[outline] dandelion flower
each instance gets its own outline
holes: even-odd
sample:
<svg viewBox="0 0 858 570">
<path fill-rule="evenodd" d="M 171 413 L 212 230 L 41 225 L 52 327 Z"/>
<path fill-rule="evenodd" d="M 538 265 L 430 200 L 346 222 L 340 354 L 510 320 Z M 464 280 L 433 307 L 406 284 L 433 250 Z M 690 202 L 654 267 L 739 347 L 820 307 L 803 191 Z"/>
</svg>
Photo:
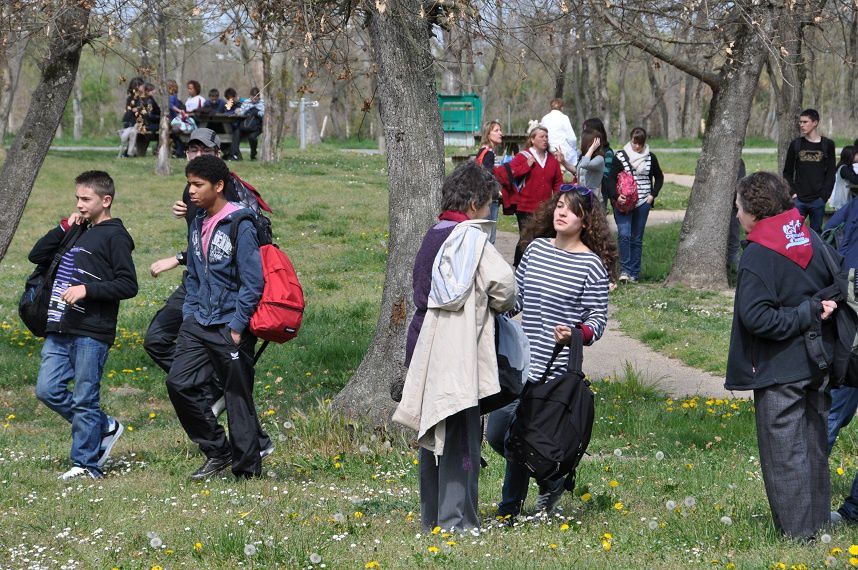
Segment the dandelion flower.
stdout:
<svg viewBox="0 0 858 570">
<path fill-rule="evenodd" d="M 659 461 L 663 460 L 664 458 L 664 453 L 661 451 L 657 451 L 655 454 L 655 459 Z"/>
<path fill-rule="evenodd" d="M 155 419 L 157 416 L 158 415 L 154 412 L 150 412 L 148 415 L 148 418 L 151 420 Z"/>
<path fill-rule="evenodd" d="M 252 544 L 246 544 L 244 547 L 244 552 L 245 556 L 250 557 L 255 555 L 257 551 L 256 545 Z"/>
<path fill-rule="evenodd" d="M 621 449 L 617 448 L 616 448 L 613 453 L 617 458 L 621 457 L 623 453 Z"/>
<path fill-rule="evenodd" d="M 732 521 L 731 517 L 725 515 L 720 518 L 720 522 L 725 525 L 728 526 L 732 525 L 733 521 Z"/>
<path fill-rule="evenodd" d="M 150 544 L 151 548 L 156 549 L 160 548 L 163 544 L 163 542 L 161 538 L 157 536 L 154 537 L 150 539 Z"/>
<path fill-rule="evenodd" d="M 315 552 L 311 554 L 309 558 L 311 563 L 314 564 L 318 564 L 321 562 L 322 558 L 319 554 Z"/>
<path fill-rule="evenodd" d="M 837 467 L 836 472 L 838 476 L 843 476 L 845 473 L 845 469 L 844 471 L 843 467 Z"/>
<path fill-rule="evenodd" d="M 607 552 L 611 550 L 612 546 L 611 542 L 607 540 L 603 540 L 601 543 L 603 551 Z"/>
<path fill-rule="evenodd" d="M 850 557 L 849 562 L 850 566 L 854 567 L 858 567 L 858 557 L 856 557 L 852 556 L 854 557 Z"/>
<path fill-rule="evenodd" d="M 617 501 L 614 505 L 614 509 L 619 511 L 623 510 L 624 506 L 624 505 L 621 501 Z"/>
<path fill-rule="evenodd" d="M 580 496 L 582 497 L 580 497 L 583 502 L 588 502 L 592 497 L 592 495 L 588 492 L 585 493 Z"/>
<path fill-rule="evenodd" d="M 688 508 L 693 508 L 696 504 L 696 500 L 695 498 L 691 496 L 687 496 L 683 501 L 684 505 Z"/>
<path fill-rule="evenodd" d="M 828 544 L 830 543 L 832 539 L 830 535 L 828 534 L 824 534 L 820 537 L 820 541 L 824 544 Z"/>
<path fill-rule="evenodd" d="M 436 535 L 440 533 L 441 529 L 441 527 L 440 526 L 436 526 L 432 529 L 431 534 Z"/>
<path fill-rule="evenodd" d="M 363 454 L 367 454 L 370 451 L 368 446 L 364 444 L 359 447 L 359 452 Z"/>
<path fill-rule="evenodd" d="M 438 547 L 433 545 L 434 546 L 430 546 L 426 549 L 432 554 L 436 554 L 439 552 L 439 548 Z"/>
<path fill-rule="evenodd" d="M 341 513 L 338 512 L 333 515 L 332 518 L 336 523 L 343 523 L 345 520 L 345 516 Z"/>
<path fill-rule="evenodd" d="M 374 560 L 367 562 L 364 567 L 366 569 L 373 569 L 380 568 L 380 566 L 378 562 Z"/>
<path fill-rule="evenodd" d="M 293 428 L 294 427 L 292 422 L 287 420 L 288 421 L 284 421 L 282 425 L 284 429 L 286 429 L 288 430 Z"/>
<path fill-rule="evenodd" d="M 558 546 L 556 543 L 552 543 L 547 546 L 551 549 L 555 549 L 559 547 Z"/>
<path fill-rule="evenodd" d="M 676 505 L 676 504 L 673 500 L 670 500 L 666 501 L 665 506 L 668 511 L 671 511 L 675 509 Z"/>
<path fill-rule="evenodd" d="M 853 556 L 858 556 L 858 545 L 854 544 L 853 544 L 848 548 L 848 553 Z"/>
<path fill-rule="evenodd" d="M 611 488 L 615 488 L 619 486 L 619 484 L 617 480 L 612 480 L 608 483 Z"/>
<path fill-rule="evenodd" d="M 648 524 L 648 528 L 651 530 L 656 530 L 658 527 L 659 526 L 657 521 L 655 520 L 651 520 Z"/>
<path fill-rule="evenodd" d="M 203 546 L 201 542 L 195 542 L 194 547 L 194 551 L 199 552 L 202 550 Z"/>
<path fill-rule="evenodd" d="M 570 527 L 569 526 L 567 523 L 563 523 L 559 528 L 559 530 L 563 532 L 568 531 Z"/>
<path fill-rule="evenodd" d="M 156 538 L 158 536 L 156 532 L 154 531 L 149 531 L 146 536 L 150 539 Z"/>
</svg>

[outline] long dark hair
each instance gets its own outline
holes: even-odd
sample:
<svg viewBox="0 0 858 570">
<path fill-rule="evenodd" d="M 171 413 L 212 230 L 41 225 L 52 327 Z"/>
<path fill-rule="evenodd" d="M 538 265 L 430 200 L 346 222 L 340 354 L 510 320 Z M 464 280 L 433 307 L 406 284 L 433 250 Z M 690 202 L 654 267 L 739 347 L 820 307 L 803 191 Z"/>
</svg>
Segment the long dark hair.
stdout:
<svg viewBox="0 0 858 570">
<path fill-rule="evenodd" d="M 856 148 L 853 146 L 845 146 L 841 151 L 840 158 L 840 162 L 838 168 L 842 165 L 848 165 L 850 168 L 854 162 L 856 152 Z"/>
<path fill-rule="evenodd" d="M 528 220 L 522 231 L 522 249 L 536 238 L 552 238 L 557 237 L 553 222 L 554 212 L 560 199 L 565 199 L 568 206 L 582 221 L 581 241 L 601 259 L 611 281 L 615 281 L 617 276 L 617 268 L 618 252 L 615 239 L 611 235 L 607 222 L 606 216 L 599 201 L 595 199 L 593 194 L 583 195 L 574 191 L 557 193 L 551 198 L 543 202 Z"/>
</svg>

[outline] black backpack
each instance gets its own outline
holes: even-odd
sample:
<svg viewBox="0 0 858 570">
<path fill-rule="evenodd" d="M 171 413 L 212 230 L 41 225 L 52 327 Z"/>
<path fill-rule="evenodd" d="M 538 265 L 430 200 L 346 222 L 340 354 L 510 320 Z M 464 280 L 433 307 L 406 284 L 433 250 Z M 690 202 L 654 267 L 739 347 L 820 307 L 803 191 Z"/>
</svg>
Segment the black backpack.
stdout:
<svg viewBox="0 0 858 570">
<path fill-rule="evenodd" d="M 830 299 L 838 302 L 838 307 L 832 316 L 836 329 L 836 334 L 830 374 L 832 385 L 858 388 L 858 300 L 856 300 L 856 281 L 858 274 L 854 268 L 848 269 L 848 274 L 840 268 L 826 244 L 822 244 L 823 254 L 828 268 L 834 277 L 834 284 L 821 291 L 814 296 L 817 300 Z M 812 358 L 814 353 L 808 345 L 808 351 Z M 823 355 L 819 360 L 828 360 L 828 355 Z"/>
<path fill-rule="evenodd" d="M 555 359 L 563 349 L 563 345 L 556 345 L 551 358 L 539 382 L 527 384 L 523 390 L 519 406 L 506 443 L 505 455 L 508 460 L 525 466 L 538 481 L 574 473 L 590 442 L 595 413 L 594 408 L 594 396 L 582 371 L 583 338 L 579 329 L 573 329 L 567 373 L 546 384 L 547 376 Z"/>
<path fill-rule="evenodd" d="M 18 313 L 23 323 L 35 336 L 46 337 L 47 315 L 50 303 L 50 296 L 58 266 L 62 258 L 74 245 L 85 228 L 81 225 L 73 224 L 65 233 L 50 264 L 44 264 L 37 266 L 25 283 L 24 291 L 19 301 Z"/>
</svg>

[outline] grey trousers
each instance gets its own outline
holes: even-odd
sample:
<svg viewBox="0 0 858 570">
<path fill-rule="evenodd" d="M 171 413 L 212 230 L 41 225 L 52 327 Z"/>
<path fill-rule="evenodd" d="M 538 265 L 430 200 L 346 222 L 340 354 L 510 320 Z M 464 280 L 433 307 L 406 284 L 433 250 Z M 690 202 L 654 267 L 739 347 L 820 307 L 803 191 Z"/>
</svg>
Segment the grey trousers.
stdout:
<svg viewBox="0 0 858 570">
<path fill-rule="evenodd" d="M 480 465 L 480 453 L 482 437 L 479 408 L 472 407 L 446 418 L 446 430 L 443 456 L 436 458 L 434 453 L 423 448 L 419 452 L 419 476 L 421 519 L 424 530 L 431 531 L 436 525 L 446 530 L 476 528 L 480 526 L 478 507 L 478 481 Z"/>
<path fill-rule="evenodd" d="M 827 451 L 827 417 L 830 404 L 830 395 L 820 388 L 821 380 L 806 380 L 785 384 L 772 386 L 754 391 L 758 445 L 765 488 L 776 528 L 786 536 L 792 538 L 811 538 L 829 521 L 830 503 L 830 480 Z"/>
</svg>

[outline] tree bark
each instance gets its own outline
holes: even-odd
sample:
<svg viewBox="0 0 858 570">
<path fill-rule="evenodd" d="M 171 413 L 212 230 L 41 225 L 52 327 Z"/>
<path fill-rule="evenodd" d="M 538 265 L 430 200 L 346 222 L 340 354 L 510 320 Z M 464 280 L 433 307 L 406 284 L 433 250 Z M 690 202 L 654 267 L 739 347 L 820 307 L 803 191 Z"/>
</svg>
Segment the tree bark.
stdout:
<svg viewBox="0 0 858 570">
<path fill-rule="evenodd" d="M 10 43 L 6 48 L 2 58 L 7 61 L 0 71 L 2 75 L 2 86 L 0 86 L 0 147 L 4 140 L 9 127 L 10 118 L 13 100 L 20 76 L 25 52 L 30 37 L 26 37 Z"/>
<path fill-rule="evenodd" d="M 78 77 L 75 82 L 73 90 L 73 140 L 77 141 L 81 140 L 83 133 L 83 129 L 84 117 L 81 103 L 82 95 L 81 93 L 82 89 L 81 84 L 82 79 Z"/>
<path fill-rule="evenodd" d="M 333 407 L 345 415 L 378 424 L 388 422 L 394 406 L 389 394 L 390 385 L 406 373 L 403 365 L 407 327 L 413 311 L 411 282 L 413 262 L 425 231 L 429 228 L 440 205 L 440 189 L 444 173 L 444 155 L 441 121 L 437 103 L 427 23 L 419 17 L 420 0 L 390 0 L 386 3 L 369 2 L 364 5 L 369 15 L 369 28 L 378 74 L 378 97 L 387 148 L 387 161 L 389 177 L 389 236 L 387 265 L 379 318 L 374 338 L 362 362 L 349 382 L 334 399 Z"/>
<path fill-rule="evenodd" d="M 766 49 L 755 29 L 742 25 L 737 31 L 731 59 L 726 61 L 720 72 L 720 85 L 713 94 L 702 148 L 673 266 L 667 280 L 671 284 L 677 284 L 697 288 L 722 289 L 727 287 L 726 252 L 731 204 L 745 136 L 753 102 L 753 97 L 765 59 Z"/>
<path fill-rule="evenodd" d="M 628 124 L 626 112 L 626 102 L 625 83 L 627 70 L 627 66 L 623 65 L 620 70 L 618 81 L 619 96 L 618 109 L 618 127 L 617 132 L 618 138 L 618 142 L 627 140 L 628 132 Z"/>
<path fill-rule="evenodd" d="M 48 53 L 42 62 L 40 83 L 33 92 L 27 114 L 0 171 L 0 201 L 4 206 L 0 212 L 0 261 L 4 257 L 18 224 L 38 173 L 52 141 L 75 81 L 82 48 L 87 39 L 87 28 L 90 14 L 89 3 L 67 2 L 57 13 L 56 19 L 50 27 Z"/>
<path fill-rule="evenodd" d="M 259 45 L 261 53 L 263 74 L 262 83 L 260 89 L 263 99 L 268 107 L 263 117 L 263 128 L 259 153 L 259 159 L 260 163 L 267 164 L 275 162 L 274 149 L 272 144 L 273 132 L 272 114 L 270 106 L 273 102 L 269 96 L 271 92 L 270 86 L 272 80 L 271 51 L 268 44 L 269 35 L 266 26 L 262 26 L 260 30 Z"/>
<path fill-rule="evenodd" d="M 161 111 L 159 126 L 159 144 L 156 163 L 156 174 L 160 176 L 167 176 L 171 174 L 169 137 L 170 133 L 170 123 L 169 116 L 170 112 L 169 95 L 167 88 L 167 41 L 167 20 L 163 6 L 156 7 L 150 2 L 150 9 L 157 34 L 158 42 L 158 63 L 159 95 Z"/>
</svg>

